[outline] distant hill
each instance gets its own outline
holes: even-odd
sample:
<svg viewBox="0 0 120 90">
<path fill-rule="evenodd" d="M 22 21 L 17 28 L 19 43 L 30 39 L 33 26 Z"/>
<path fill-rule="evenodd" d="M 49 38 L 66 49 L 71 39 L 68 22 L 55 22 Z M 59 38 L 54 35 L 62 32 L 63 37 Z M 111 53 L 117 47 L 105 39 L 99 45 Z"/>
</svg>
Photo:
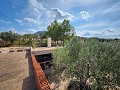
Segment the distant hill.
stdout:
<svg viewBox="0 0 120 90">
<path fill-rule="evenodd" d="M 34 34 L 43 34 L 47 31 L 39 31 Z"/>
</svg>

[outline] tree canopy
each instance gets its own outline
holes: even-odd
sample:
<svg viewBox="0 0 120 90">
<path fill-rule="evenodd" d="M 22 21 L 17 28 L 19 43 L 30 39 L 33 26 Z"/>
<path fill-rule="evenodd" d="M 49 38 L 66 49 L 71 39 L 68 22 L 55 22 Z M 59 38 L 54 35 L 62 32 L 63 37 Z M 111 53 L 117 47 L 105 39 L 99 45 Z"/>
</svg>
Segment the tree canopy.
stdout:
<svg viewBox="0 0 120 90">
<path fill-rule="evenodd" d="M 11 45 L 15 40 L 19 39 L 20 35 L 11 31 L 7 32 L 1 32 L 0 34 L 0 38 L 4 40 L 5 41 L 10 41 Z"/>
<path fill-rule="evenodd" d="M 50 24 L 47 28 L 47 36 L 50 37 L 55 41 L 63 41 L 63 44 L 65 40 L 70 40 L 71 37 L 75 35 L 75 30 L 73 26 L 72 27 L 69 21 L 70 20 L 66 20 L 66 19 L 61 23 L 56 20 Z"/>
</svg>

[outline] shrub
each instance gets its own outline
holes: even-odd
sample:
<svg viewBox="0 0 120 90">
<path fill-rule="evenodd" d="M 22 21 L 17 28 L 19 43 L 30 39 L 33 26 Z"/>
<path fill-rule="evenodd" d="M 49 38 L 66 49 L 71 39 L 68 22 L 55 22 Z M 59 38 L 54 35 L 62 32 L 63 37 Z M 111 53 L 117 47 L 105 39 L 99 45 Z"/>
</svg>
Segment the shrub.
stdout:
<svg viewBox="0 0 120 90">
<path fill-rule="evenodd" d="M 61 64 L 63 63 L 65 64 L 67 68 L 66 70 L 66 74 L 71 77 L 75 77 L 75 78 L 80 80 L 80 85 L 83 85 L 84 82 L 84 86 L 86 86 L 86 82 L 91 78 L 94 78 L 94 81 L 91 83 L 95 82 L 98 84 L 91 84 L 91 88 L 94 90 L 96 89 L 97 90 L 105 89 L 105 87 L 108 88 L 115 86 L 119 86 L 120 84 L 120 48 L 120 42 L 114 42 L 116 41 L 108 42 L 100 42 L 96 40 L 91 40 L 81 41 L 77 38 L 75 38 L 70 41 L 70 42 L 66 44 L 64 48 L 56 50 L 53 54 L 53 59 L 54 57 L 56 67 L 60 68 Z"/>
<path fill-rule="evenodd" d="M 40 47 L 47 47 L 47 41 L 48 40 L 44 39 L 40 41 Z"/>
</svg>

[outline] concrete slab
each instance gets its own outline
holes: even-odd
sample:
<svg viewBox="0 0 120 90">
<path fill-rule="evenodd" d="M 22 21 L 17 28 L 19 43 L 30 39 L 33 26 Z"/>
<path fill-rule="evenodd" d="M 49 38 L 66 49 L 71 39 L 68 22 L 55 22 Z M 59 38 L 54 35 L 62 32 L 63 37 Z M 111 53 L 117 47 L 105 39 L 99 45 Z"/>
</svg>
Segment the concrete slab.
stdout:
<svg viewBox="0 0 120 90">
<path fill-rule="evenodd" d="M 49 47 L 51 48 L 47 47 L 41 47 L 37 48 L 31 48 L 31 52 L 35 55 L 39 55 L 52 53 L 53 51 L 54 50 L 58 48 L 63 48 L 61 47 Z"/>
<path fill-rule="evenodd" d="M 37 90 L 36 80 L 35 79 L 32 63 L 30 55 L 30 52 L 28 51 L 25 52 L 24 50 L 23 52 L 19 52 L 5 53 L 1 53 L 0 56 L 0 90 Z"/>
</svg>

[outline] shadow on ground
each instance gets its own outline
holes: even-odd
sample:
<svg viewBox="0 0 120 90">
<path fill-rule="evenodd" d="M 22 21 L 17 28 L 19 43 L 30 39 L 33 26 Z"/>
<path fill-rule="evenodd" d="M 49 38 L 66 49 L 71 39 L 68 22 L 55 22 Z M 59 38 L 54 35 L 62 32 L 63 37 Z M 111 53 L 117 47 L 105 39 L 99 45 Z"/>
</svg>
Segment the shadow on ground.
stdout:
<svg viewBox="0 0 120 90">
<path fill-rule="evenodd" d="M 22 90 L 39 90 L 37 88 L 37 84 L 35 78 L 33 67 L 31 58 L 30 53 L 30 51 L 26 51 L 26 53 L 25 58 L 29 58 L 28 59 L 29 73 L 29 76 L 24 79 L 23 78 Z"/>
<path fill-rule="evenodd" d="M 49 83 L 51 86 L 52 90 L 66 90 L 62 88 L 63 84 L 66 84 L 66 80 L 65 82 L 66 78 L 64 75 L 63 76 L 65 68 L 64 67 L 56 71 L 54 72 L 56 73 L 52 73 L 50 77 L 48 79 Z M 67 86 L 63 87 L 66 88 L 66 87 Z"/>
</svg>

